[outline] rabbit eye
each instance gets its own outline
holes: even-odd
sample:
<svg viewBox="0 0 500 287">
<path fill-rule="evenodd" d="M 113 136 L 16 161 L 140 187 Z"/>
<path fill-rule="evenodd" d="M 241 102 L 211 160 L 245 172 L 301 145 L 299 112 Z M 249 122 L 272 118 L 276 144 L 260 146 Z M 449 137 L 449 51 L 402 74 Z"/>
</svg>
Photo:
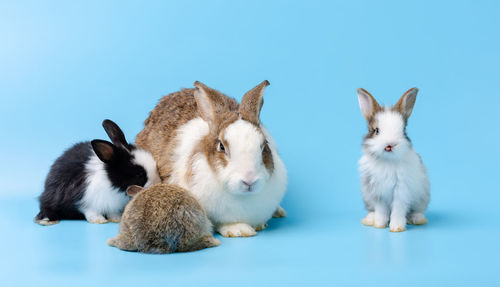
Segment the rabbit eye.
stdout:
<svg viewBox="0 0 500 287">
<path fill-rule="evenodd" d="M 142 171 L 137 171 L 134 176 L 136 178 L 141 178 L 145 176 L 146 176 L 146 174 L 144 170 L 140 170 Z"/>
<path fill-rule="evenodd" d="M 379 130 L 380 129 L 376 128 L 375 127 L 374 132 L 377 136 L 379 134 Z"/>
<path fill-rule="evenodd" d="M 265 140 L 262 146 L 262 150 L 264 150 L 267 145 L 268 147 L 268 143 L 270 143 L 266 140 Z"/>
<path fill-rule="evenodd" d="M 217 148 L 219 152 L 227 153 L 226 152 L 225 148 L 222 142 L 220 141 L 218 142 L 218 146 Z"/>
</svg>

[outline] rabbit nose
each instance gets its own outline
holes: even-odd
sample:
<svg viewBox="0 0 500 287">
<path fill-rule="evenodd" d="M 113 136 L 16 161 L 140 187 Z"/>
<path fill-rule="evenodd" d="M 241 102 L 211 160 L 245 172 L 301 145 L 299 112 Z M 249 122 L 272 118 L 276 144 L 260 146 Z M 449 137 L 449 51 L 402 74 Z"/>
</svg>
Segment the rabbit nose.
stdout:
<svg viewBox="0 0 500 287">
<path fill-rule="evenodd" d="M 250 188 L 255 184 L 256 180 L 242 180 L 242 182 L 246 187 Z"/>
<path fill-rule="evenodd" d="M 385 147 L 385 151 L 387 152 L 391 152 L 393 147 L 394 146 L 388 145 Z"/>
</svg>

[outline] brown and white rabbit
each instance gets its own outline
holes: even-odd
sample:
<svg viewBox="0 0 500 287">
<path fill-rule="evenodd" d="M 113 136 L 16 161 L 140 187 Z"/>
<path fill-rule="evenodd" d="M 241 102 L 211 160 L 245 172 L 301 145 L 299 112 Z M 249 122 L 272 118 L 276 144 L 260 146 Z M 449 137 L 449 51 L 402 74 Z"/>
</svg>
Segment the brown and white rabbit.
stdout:
<svg viewBox="0 0 500 287">
<path fill-rule="evenodd" d="M 133 198 L 125 208 L 120 225 L 119 235 L 107 241 L 108 245 L 124 250 L 148 253 L 162 253 L 185 252 L 198 250 L 219 245 L 220 241 L 212 236 L 212 225 L 201 205 L 184 189 L 175 185 L 163 184 L 158 184 L 145 189 L 138 186 L 128 187 L 127 194 Z"/>
<path fill-rule="evenodd" d="M 178 185 L 188 190 L 200 202 L 219 233 L 227 237 L 252 236 L 267 226 L 267 222 L 272 216 L 279 217 L 285 216 L 285 212 L 279 205 L 286 191 L 287 179 L 285 167 L 278 154 L 275 143 L 269 132 L 261 123 L 259 117 L 263 102 L 264 88 L 270 84 L 267 80 L 245 93 L 240 105 L 233 99 L 199 82 L 194 83 L 195 89 L 185 89 L 163 97 L 145 122 L 145 127 L 135 140 L 138 146 L 151 152 L 158 163 L 159 172 L 163 182 Z"/>
<path fill-rule="evenodd" d="M 413 148 L 409 138 L 406 133 L 406 126 L 413 109 L 418 91 L 416 88 L 411 88 L 401 97 L 394 107 L 388 108 L 380 106 L 372 95 L 363 89 L 358 89 L 357 93 L 361 111 L 368 123 L 368 132 L 363 142 L 363 155 L 359 162 L 362 185 L 362 193 L 366 208 L 369 212 L 362 220 L 363 224 L 380 228 L 385 228 L 389 222 L 390 232 L 400 232 L 406 230 L 406 224 L 425 224 L 427 220 L 424 214 L 430 199 L 430 185 L 425 166 L 420 157 Z"/>
</svg>

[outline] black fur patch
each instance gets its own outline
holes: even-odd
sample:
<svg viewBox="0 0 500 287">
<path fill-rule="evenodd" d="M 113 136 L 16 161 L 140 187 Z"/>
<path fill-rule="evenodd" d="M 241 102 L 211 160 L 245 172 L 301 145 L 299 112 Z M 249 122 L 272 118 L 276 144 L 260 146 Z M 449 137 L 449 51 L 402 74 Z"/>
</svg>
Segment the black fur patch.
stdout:
<svg viewBox="0 0 500 287">
<path fill-rule="evenodd" d="M 83 197 L 87 184 L 86 185 L 87 174 L 85 170 L 85 165 L 94 153 L 89 142 L 83 142 L 75 145 L 64 152 L 53 164 L 46 179 L 44 191 L 39 198 L 40 204 L 40 212 L 35 218 L 39 220 L 47 217 L 51 221 L 62 219 L 84 219 L 83 214 L 78 210 L 76 205 Z"/>
<path fill-rule="evenodd" d="M 113 186 L 121 191 L 125 192 L 128 187 L 132 185 L 144 186 L 147 181 L 147 174 L 143 166 L 137 165 L 132 162 L 133 156 L 129 152 L 124 149 L 119 147 L 115 147 L 115 155 L 112 161 L 105 164 L 105 168 L 109 179 Z M 129 145 L 130 150 L 133 151 L 136 147 Z"/>
</svg>

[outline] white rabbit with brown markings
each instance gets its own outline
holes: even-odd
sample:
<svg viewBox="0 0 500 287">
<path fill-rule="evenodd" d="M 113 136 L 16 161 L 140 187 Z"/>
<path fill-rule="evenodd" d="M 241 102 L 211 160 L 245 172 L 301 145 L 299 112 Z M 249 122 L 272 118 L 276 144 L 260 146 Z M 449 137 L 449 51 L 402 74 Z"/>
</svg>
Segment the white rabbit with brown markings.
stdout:
<svg viewBox="0 0 500 287">
<path fill-rule="evenodd" d="M 424 213 L 427 208 L 430 198 L 430 186 L 426 169 L 420 157 L 413 148 L 411 143 L 406 133 L 406 126 L 413 109 L 418 91 L 416 88 L 412 88 L 403 95 L 394 107 L 388 108 L 380 106 L 372 95 L 363 89 L 358 89 L 358 98 L 361 111 L 368 123 L 368 133 L 363 142 L 363 155 L 359 162 L 359 166 L 361 174 L 363 200 L 369 213 L 363 218 L 362 224 L 379 228 L 386 228 L 389 221 L 390 232 L 400 232 L 406 230 L 406 223 L 419 225 L 427 223 Z"/>
<path fill-rule="evenodd" d="M 195 89 L 185 89 L 162 98 L 145 122 L 145 129 L 137 136 L 136 144 L 152 153 L 158 163 L 159 172 L 163 182 L 178 185 L 186 189 L 200 202 L 219 233 L 227 237 L 252 236 L 267 226 L 267 222 L 272 216 L 279 217 L 285 216 L 285 211 L 279 205 L 286 191 L 287 179 L 285 167 L 278 154 L 275 143 L 269 132 L 261 123 L 259 117 L 263 102 L 263 94 L 265 87 L 269 85 L 269 81 L 265 81 L 245 94 L 240 105 L 233 99 L 199 82 L 194 83 Z"/>
</svg>

